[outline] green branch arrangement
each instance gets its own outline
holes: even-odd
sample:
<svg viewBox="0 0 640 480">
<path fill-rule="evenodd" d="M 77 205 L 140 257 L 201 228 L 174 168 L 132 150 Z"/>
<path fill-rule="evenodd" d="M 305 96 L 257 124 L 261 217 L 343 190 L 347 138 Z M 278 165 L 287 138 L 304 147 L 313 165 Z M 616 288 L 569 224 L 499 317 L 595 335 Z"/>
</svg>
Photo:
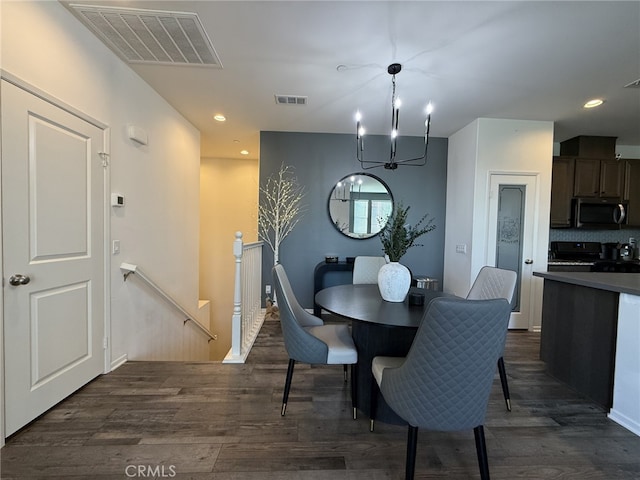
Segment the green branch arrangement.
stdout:
<svg viewBox="0 0 640 480">
<path fill-rule="evenodd" d="M 423 245 L 414 243 L 419 237 L 434 230 L 436 227 L 433 223 L 434 219 L 425 214 L 413 227 L 407 223 L 407 219 L 410 207 L 404 207 L 402 203 L 398 202 L 388 219 L 386 224 L 379 234 L 385 254 L 389 257 L 389 261 L 397 263 L 410 247 Z"/>
</svg>

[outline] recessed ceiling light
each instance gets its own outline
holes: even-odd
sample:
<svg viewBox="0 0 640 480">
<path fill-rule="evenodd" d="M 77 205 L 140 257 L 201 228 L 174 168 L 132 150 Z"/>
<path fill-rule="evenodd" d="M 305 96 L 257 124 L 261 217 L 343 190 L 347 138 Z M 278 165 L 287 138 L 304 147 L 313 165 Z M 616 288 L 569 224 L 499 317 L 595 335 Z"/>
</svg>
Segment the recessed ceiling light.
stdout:
<svg viewBox="0 0 640 480">
<path fill-rule="evenodd" d="M 216 114 L 215 116 L 214 114 L 214 119 L 219 122 L 223 122 L 226 121 L 226 117 L 224 115 L 220 114 Z"/>
<path fill-rule="evenodd" d="M 586 102 L 583 107 L 586 108 L 593 108 L 601 105 L 605 102 L 601 99 L 593 99 Z"/>
<path fill-rule="evenodd" d="M 249 155 L 249 151 L 245 150 L 241 150 L 240 153 L 242 155 Z"/>
</svg>

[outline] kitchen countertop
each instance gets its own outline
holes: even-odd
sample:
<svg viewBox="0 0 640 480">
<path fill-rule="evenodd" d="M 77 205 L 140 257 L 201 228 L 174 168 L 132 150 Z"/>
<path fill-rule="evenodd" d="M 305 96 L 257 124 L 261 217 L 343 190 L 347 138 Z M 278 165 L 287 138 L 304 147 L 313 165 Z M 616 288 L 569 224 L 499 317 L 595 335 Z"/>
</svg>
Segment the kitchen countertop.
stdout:
<svg viewBox="0 0 640 480">
<path fill-rule="evenodd" d="M 548 260 L 548 265 L 569 266 L 590 266 L 595 264 L 595 261 L 573 260 L 560 260 L 554 259 L 552 260 Z"/>
<path fill-rule="evenodd" d="M 539 277 L 550 280 L 609 291 L 640 296 L 640 274 L 632 273 L 591 272 L 590 272 L 534 272 L 533 275 Z"/>
</svg>

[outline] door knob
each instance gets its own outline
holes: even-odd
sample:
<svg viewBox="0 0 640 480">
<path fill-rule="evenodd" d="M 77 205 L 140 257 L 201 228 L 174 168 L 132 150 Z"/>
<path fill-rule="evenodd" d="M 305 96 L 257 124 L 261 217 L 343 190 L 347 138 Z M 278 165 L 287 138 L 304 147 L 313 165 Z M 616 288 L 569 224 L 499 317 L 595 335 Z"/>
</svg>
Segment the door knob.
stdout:
<svg viewBox="0 0 640 480">
<path fill-rule="evenodd" d="M 26 275 L 18 274 L 13 274 L 9 279 L 9 281 L 10 285 L 15 286 L 25 285 L 29 283 L 30 281 L 30 277 Z"/>
<path fill-rule="evenodd" d="M 528 265 L 533 264 L 533 260 L 531 259 L 526 259 L 524 263 Z"/>
</svg>

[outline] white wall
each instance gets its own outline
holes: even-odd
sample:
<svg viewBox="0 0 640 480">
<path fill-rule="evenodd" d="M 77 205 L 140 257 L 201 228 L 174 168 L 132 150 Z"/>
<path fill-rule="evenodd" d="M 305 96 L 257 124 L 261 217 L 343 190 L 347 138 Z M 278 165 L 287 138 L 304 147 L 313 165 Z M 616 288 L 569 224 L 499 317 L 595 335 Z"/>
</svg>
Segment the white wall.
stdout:
<svg viewBox="0 0 640 480">
<path fill-rule="evenodd" d="M 450 137 L 448 145 L 446 203 L 446 212 L 444 261 L 443 290 L 464 297 L 470 288 L 471 262 L 475 248 L 473 239 L 474 231 L 474 205 L 477 162 L 476 152 L 478 129 L 477 122 L 473 122 Z M 456 253 L 456 245 L 466 245 L 467 254 Z"/>
<path fill-rule="evenodd" d="M 5 446 L 4 424 L 5 426 L 4 413 L 4 336 L 3 338 L 4 324 L 3 314 L 4 310 L 4 295 L 0 295 L 0 447 Z M 2 277 L 4 280 L 4 275 L 2 257 L 3 246 L 2 241 L 3 236 L 2 221 L 2 196 L 0 193 L 0 271 L 2 271 Z M 0 73 L 2 70 L 3 65 L 2 60 L 2 33 L 3 3 L 0 1 Z M 0 140 L 0 160 L 1 158 L 2 145 Z M 0 116 L 0 130 L 2 127 L 2 120 Z M 0 102 L 2 101 L 0 90 Z M 1 180 L 1 171 L 0 173 L 0 182 Z"/>
<path fill-rule="evenodd" d="M 553 150 L 553 122 L 492 119 L 483 119 L 476 120 L 449 138 L 449 156 L 448 161 L 444 287 L 446 291 L 464 296 L 481 267 L 487 263 L 488 192 L 490 175 L 494 173 L 517 174 L 538 174 L 538 200 L 539 213 L 534 230 L 534 260 L 533 269 L 546 269 L 548 244 L 551 174 Z M 531 328 L 539 328 L 541 321 L 541 280 L 534 277 L 531 316 Z M 467 254 L 456 253 L 455 248 L 456 244 L 467 244 Z"/>
<path fill-rule="evenodd" d="M 124 283 L 119 268 L 121 262 L 137 263 L 150 277 L 193 313 L 198 312 L 199 177 L 200 133 L 98 40 L 59 3 L 51 1 L 26 1 L 22 2 L 2 2 L 1 69 L 110 127 L 110 172 L 111 190 L 125 195 L 126 207 L 111 210 L 111 239 L 121 240 L 121 254 L 110 257 L 111 297 L 111 362 L 116 363 L 126 358 L 145 358 L 153 347 L 172 340 L 156 338 L 157 322 L 182 322 L 179 316 L 155 299 L 132 278 Z M 126 137 L 127 124 L 134 124 L 148 131 L 149 145 L 141 146 Z"/>
<path fill-rule="evenodd" d="M 258 241 L 257 224 L 259 177 L 259 161 L 250 159 L 225 159 L 203 158 L 201 162 L 200 198 L 201 202 L 200 220 L 201 224 L 200 241 L 200 290 L 201 296 L 211 300 L 211 329 L 218 337 L 217 342 L 211 342 L 211 360 L 223 360 L 231 347 L 232 320 L 234 301 L 235 259 L 233 255 L 233 245 L 236 231 L 242 231 L 244 244 Z"/>
</svg>

